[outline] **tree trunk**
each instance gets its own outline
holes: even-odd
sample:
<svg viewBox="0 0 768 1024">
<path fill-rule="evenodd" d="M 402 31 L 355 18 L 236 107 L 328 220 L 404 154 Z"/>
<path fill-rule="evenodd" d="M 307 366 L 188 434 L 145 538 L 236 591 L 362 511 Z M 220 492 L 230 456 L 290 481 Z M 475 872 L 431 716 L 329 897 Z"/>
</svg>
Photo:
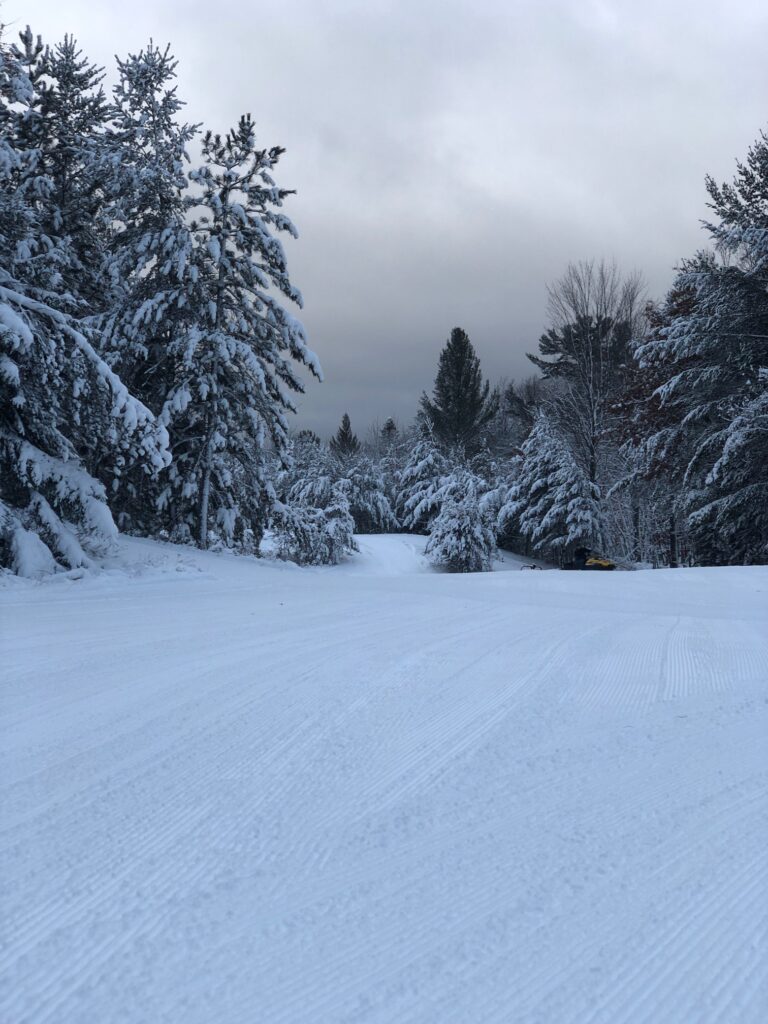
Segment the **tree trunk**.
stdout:
<svg viewBox="0 0 768 1024">
<path fill-rule="evenodd" d="M 212 434 L 214 430 L 210 429 L 205 443 L 204 468 L 200 489 L 198 546 L 202 549 L 207 549 L 208 522 L 213 454 Z"/>
<path fill-rule="evenodd" d="M 198 546 L 202 549 L 207 549 L 208 519 L 208 515 L 210 492 L 210 484 L 211 470 L 210 459 L 208 456 L 201 486 L 200 498 Z"/>
<path fill-rule="evenodd" d="M 678 546 L 676 524 L 675 516 L 673 514 L 670 518 L 669 545 L 669 563 L 670 567 L 678 567 Z"/>
</svg>

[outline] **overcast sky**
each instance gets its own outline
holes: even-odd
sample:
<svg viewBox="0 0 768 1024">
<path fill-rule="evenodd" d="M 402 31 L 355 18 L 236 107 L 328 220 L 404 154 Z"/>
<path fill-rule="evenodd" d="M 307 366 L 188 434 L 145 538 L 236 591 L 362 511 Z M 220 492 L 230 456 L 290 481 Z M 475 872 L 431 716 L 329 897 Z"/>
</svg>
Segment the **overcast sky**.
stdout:
<svg viewBox="0 0 768 1024">
<path fill-rule="evenodd" d="M 90 58 L 112 70 L 114 54 L 138 50 L 149 39 L 170 44 L 179 60 L 179 89 L 190 119 L 222 132 L 247 110 L 257 121 L 261 144 L 286 146 L 278 182 L 298 191 L 287 207 L 301 238 L 288 244 L 290 274 L 305 296 L 303 319 L 327 378 L 300 398 L 299 424 L 329 435 L 347 409 L 358 432 L 390 415 L 409 422 L 422 389 L 431 390 L 440 349 L 453 325 L 465 327 L 491 380 L 531 373 L 524 352 L 533 349 L 546 323 L 546 283 L 557 279 L 571 260 L 604 256 L 645 275 L 651 295 L 663 295 L 677 261 L 706 242 L 698 222 L 706 215 L 705 173 L 727 180 L 768 119 L 768 3 L 764 0 L 630 0 L 280 0 L 276 3 L 227 0 L 5 0 L 2 13 L 10 36 L 27 22 L 50 43 L 72 32 Z"/>
</svg>

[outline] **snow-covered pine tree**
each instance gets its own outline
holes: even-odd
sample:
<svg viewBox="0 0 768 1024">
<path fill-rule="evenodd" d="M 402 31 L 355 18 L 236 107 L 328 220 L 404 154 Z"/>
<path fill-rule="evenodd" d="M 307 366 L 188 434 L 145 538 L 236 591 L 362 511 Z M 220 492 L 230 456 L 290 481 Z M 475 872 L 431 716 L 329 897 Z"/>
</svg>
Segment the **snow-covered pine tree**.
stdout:
<svg viewBox="0 0 768 1024">
<path fill-rule="evenodd" d="M 489 381 L 483 383 L 479 360 L 467 334 L 462 328 L 455 327 L 441 353 L 432 398 L 422 394 L 420 416 L 422 422 L 430 424 L 436 441 L 446 448 L 461 448 L 470 456 L 482 446 L 484 429 L 496 413 L 498 395 L 490 393 Z"/>
<path fill-rule="evenodd" d="M 512 488 L 517 481 L 522 460 L 519 449 L 515 448 L 509 456 L 495 459 L 487 457 L 484 453 L 472 460 L 472 469 L 483 481 L 480 504 L 483 511 L 494 525 L 497 546 L 518 553 L 528 553 L 529 543 L 518 531 L 516 518 L 506 514 L 502 523 L 499 519 L 499 511 L 506 505 Z"/>
<path fill-rule="evenodd" d="M 354 539 L 354 522 L 349 511 L 349 505 L 342 484 L 336 484 L 333 489 L 331 502 L 324 508 L 274 502 L 271 515 L 271 524 L 276 546 L 277 557 L 303 565 L 335 565 L 356 549 Z"/>
<path fill-rule="evenodd" d="M 559 436 L 546 411 L 542 410 L 537 413 L 532 430 L 522 447 L 522 459 L 518 477 L 509 490 L 506 500 L 498 512 L 498 529 L 504 531 L 512 525 L 524 536 L 528 538 L 536 551 L 549 556 L 578 546 L 601 548 L 602 533 L 598 488 L 573 457 L 568 447 Z"/>
<path fill-rule="evenodd" d="M 8 47 L 0 37 L 0 565 L 25 575 L 84 565 L 116 535 L 103 485 L 88 472 L 84 460 L 98 442 L 158 469 L 167 462 L 167 437 L 146 408 L 134 398 L 98 353 L 70 310 L 78 305 L 69 294 L 63 269 L 70 266 L 69 238 L 50 237 L 44 229 L 54 202 L 55 181 L 46 172 L 40 146 L 29 144 L 44 136 L 32 123 L 40 116 L 34 86 L 24 68 L 36 65 L 43 48 L 28 30 L 22 34 L 22 48 Z"/>
<path fill-rule="evenodd" d="M 398 523 L 386 492 L 386 485 L 380 463 L 363 453 L 362 446 L 352 429 L 349 415 L 345 412 L 335 436 L 330 439 L 329 449 L 334 465 L 334 475 L 338 480 L 347 480 L 350 509 L 354 519 L 356 532 L 363 533 L 379 533 L 397 529 Z"/>
<path fill-rule="evenodd" d="M 396 502 L 396 514 L 403 527 L 414 532 L 423 533 L 428 531 L 429 524 L 439 509 L 439 499 L 438 495 L 441 479 L 448 470 L 449 464 L 446 454 L 438 447 L 431 433 L 418 434 L 397 480 L 398 492 Z"/>
<path fill-rule="evenodd" d="M 356 533 L 381 533 L 395 531 L 399 525 L 387 496 L 385 480 L 380 465 L 364 455 L 360 455 L 343 470 L 341 478 L 348 481 L 350 509 L 355 522 Z"/>
<path fill-rule="evenodd" d="M 309 431 L 301 431 L 289 443 L 285 453 L 284 464 L 276 474 L 277 497 L 282 501 L 299 502 L 307 506 L 324 508 L 331 499 L 331 494 L 336 477 L 336 469 L 335 460 L 318 436 Z"/>
<path fill-rule="evenodd" d="M 608 530 L 610 536 L 611 507 L 619 497 L 631 507 L 632 539 L 625 555 L 628 559 L 651 564 L 677 566 L 688 549 L 682 493 L 680 483 L 685 471 L 686 432 L 681 426 L 679 415 L 670 407 L 663 407 L 657 391 L 669 376 L 669 368 L 660 360 L 653 365 L 641 365 L 633 353 L 627 368 L 624 385 L 613 406 L 613 438 L 620 445 L 621 471 L 606 495 Z M 634 348 L 657 342 L 676 315 L 691 311 L 694 299 L 692 290 L 672 291 L 662 305 L 649 303 L 646 308 L 646 329 L 644 337 L 636 342 Z"/>
<path fill-rule="evenodd" d="M 319 361 L 307 346 L 303 327 L 281 302 L 282 298 L 301 306 L 301 296 L 289 280 L 285 253 L 277 232 L 297 233 L 280 208 L 289 192 L 276 186 L 271 175 L 283 149 L 257 149 L 251 116 L 244 116 L 224 138 L 207 133 L 203 141 L 204 165 L 189 176 L 200 191 L 191 201 L 198 213 L 191 226 L 194 245 L 184 277 L 184 294 L 178 300 L 190 317 L 183 330 L 176 330 L 167 350 L 176 374 L 160 415 L 171 435 L 174 459 L 159 504 L 179 535 L 184 533 L 206 548 L 212 526 L 230 544 L 245 543 L 256 548 L 275 493 L 265 471 L 265 447 L 268 441 L 279 458 L 285 451 L 288 439 L 287 413 L 295 409 L 289 393 L 304 391 L 292 359 L 322 379 Z"/>
<path fill-rule="evenodd" d="M 402 525 L 411 531 L 430 534 L 426 550 L 434 563 L 454 572 L 483 571 L 491 568 L 491 559 L 496 546 L 493 503 L 487 500 L 492 489 L 487 480 L 477 472 L 478 459 L 467 461 L 462 449 L 447 450 L 436 444 L 431 432 L 422 432 L 416 435 L 406 462 L 398 476 L 399 489 L 397 503 Z"/>
<path fill-rule="evenodd" d="M 188 301 L 187 287 L 194 289 L 196 271 L 191 268 L 192 235 L 186 217 L 189 201 L 187 197 L 186 148 L 196 133 L 196 127 L 176 120 L 183 105 L 176 92 L 176 63 L 168 47 L 161 49 L 150 43 L 145 49 L 118 62 L 119 79 L 115 87 L 110 112 L 111 124 L 106 143 L 107 195 L 110 230 L 108 268 L 112 289 L 111 308 L 98 319 L 104 354 L 133 391 L 150 408 L 159 415 L 176 381 L 176 358 L 172 355 L 171 340 L 194 324 L 194 311 Z M 157 492 L 145 476 L 118 461 L 101 471 L 108 480 L 121 527 L 156 533 L 161 523 L 156 506 Z"/>
<path fill-rule="evenodd" d="M 350 511 L 350 485 L 348 479 L 335 480 L 336 462 L 315 437 L 299 436 L 291 443 L 286 460 L 288 465 L 278 476 L 279 495 L 271 510 L 270 524 L 278 557 L 304 565 L 337 564 L 347 554 L 355 550 L 354 534 L 355 524 Z"/>
<path fill-rule="evenodd" d="M 669 318 L 668 326 L 639 350 L 639 358 L 647 367 L 665 372 L 658 392 L 663 408 L 673 414 L 676 424 L 664 424 L 646 440 L 650 451 L 662 447 L 684 465 L 684 499 L 691 533 L 701 559 L 716 563 L 768 562 L 768 135 L 762 132 L 744 164 L 738 164 L 735 183 L 719 186 L 709 177 L 707 182 L 710 204 L 719 221 L 706 227 L 717 249 L 714 254 L 702 253 L 683 264 L 675 289 L 691 294 L 691 302 Z"/>
<path fill-rule="evenodd" d="M 517 522 L 519 531 L 547 555 L 576 545 L 602 548 L 606 540 L 620 539 L 621 554 L 625 554 L 624 506 L 627 495 L 610 489 L 626 473 L 614 434 L 616 404 L 624 387 L 633 339 L 641 326 L 642 281 L 638 275 L 622 277 L 614 264 L 584 262 L 569 265 L 563 277 L 548 289 L 550 326 L 539 342 L 539 354 L 527 356 L 542 372 L 549 384 L 546 402 L 532 394 L 530 404 L 510 393 L 512 412 L 525 420 L 538 407 L 532 430 L 523 447 L 526 459 L 499 527 L 508 530 Z M 604 494 L 614 495 L 610 507 L 602 508 Z"/>
<path fill-rule="evenodd" d="M 490 571 L 496 546 L 496 535 L 492 516 L 482 500 L 483 493 L 487 488 L 487 484 L 467 467 L 459 466 L 441 480 L 439 491 L 439 511 L 431 523 L 430 532 L 425 551 L 433 565 L 451 572 L 475 572 Z"/>
<path fill-rule="evenodd" d="M 281 475 L 281 489 L 289 503 L 299 504 L 307 507 L 326 508 L 332 499 L 336 501 L 343 495 L 354 521 L 354 531 L 360 533 L 381 533 L 397 529 L 398 524 L 387 495 L 380 464 L 368 456 L 360 453 L 342 458 L 330 447 L 324 448 L 317 436 L 303 430 L 293 442 L 291 448 L 291 467 Z"/>
<path fill-rule="evenodd" d="M 103 183 L 103 146 L 108 115 L 108 108 L 102 87 L 103 71 L 85 59 L 72 36 L 53 46 L 39 46 L 28 27 L 21 35 L 22 49 L 17 52 L 32 86 L 32 97 L 27 116 L 16 125 L 19 148 L 36 153 L 35 174 L 48 183 L 46 189 L 36 197 L 37 232 L 55 244 L 61 281 L 59 292 L 67 292 L 81 317 L 102 308 L 106 293 L 102 259 L 105 234 Z"/>
</svg>

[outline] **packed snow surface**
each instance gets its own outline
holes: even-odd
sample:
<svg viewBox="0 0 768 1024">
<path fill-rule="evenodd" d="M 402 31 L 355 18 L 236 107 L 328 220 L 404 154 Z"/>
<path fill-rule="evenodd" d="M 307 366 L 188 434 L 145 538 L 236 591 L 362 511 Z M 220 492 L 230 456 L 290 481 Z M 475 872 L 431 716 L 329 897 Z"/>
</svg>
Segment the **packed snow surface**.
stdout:
<svg viewBox="0 0 768 1024">
<path fill-rule="evenodd" d="M 429 571 L 418 537 L 361 537 L 361 553 L 345 566 L 308 569 L 124 540 L 121 569 L 38 584 L 7 579 L 0 595 L 2 634 L 2 924 L 0 1018 L 10 1024 L 373 1022 L 540 1024 L 746 1024 L 767 1021 L 768 778 L 768 569 L 758 568 L 599 573 L 510 571 L 459 577 Z"/>
</svg>

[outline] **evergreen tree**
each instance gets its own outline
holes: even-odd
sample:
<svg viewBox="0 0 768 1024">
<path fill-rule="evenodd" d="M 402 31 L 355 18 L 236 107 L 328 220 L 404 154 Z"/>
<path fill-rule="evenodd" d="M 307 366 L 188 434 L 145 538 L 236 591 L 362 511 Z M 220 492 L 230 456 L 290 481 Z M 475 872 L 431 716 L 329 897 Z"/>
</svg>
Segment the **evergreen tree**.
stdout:
<svg viewBox="0 0 768 1024">
<path fill-rule="evenodd" d="M 350 507 L 351 484 L 347 479 L 335 480 L 336 461 L 312 438 L 303 437 L 293 442 L 288 453 L 288 467 L 278 475 L 279 498 L 273 505 L 270 524 L 274 537 L 278 557 L 304 565 L 336 564 L 355 548 L 354 535 L 355 526 Z"/>
<path fill-rule="evenodd" d="M 436 444 L 430 432 L 417 438 L 403 467 L 398 476 L 398 493 L 396 501 L 396 513 L 403 527 L 417 533 L 427 532 L 430 522 L 439 510 L 439 497 L 440 479 L 448 472 L 449 463 L 446 455 Z"/>
<path fill-rule="evenodd" d="M 735 183 L 719 186 L 708 177 L 707 188 L 718 222 L 706 226 L 717 252 L 701 254 L 683 264 L 675 289 L 692 295 L 688 305 L 675 310 L 670 296 L 668 325 L 638 351 L 641 362 L 664 377 L 657 393 L 672 422 L 663 424 L 646 439 L 648 452 L 662 450 L 684 467 L 684 500 L 690 530 L 701 557 L 714 563 L 768 562 L 768 314 L 768 136 L 763 132 L 743 164 L 738 164 Z"/>
<path fill-rule="evenodd" d="M 488 491 L 487 481 L 478 475 L 469 464 L 457 464 L 441 476 L 434 494 L 434 506 L 437 511 L 429 526 L 429 539 L 424 550 L 432 564 L 451 572 L 488 572 L 493 566 L 493 560 L 496 549 L 496 531 L 492 507 L 485 501 Z"/>
<path fill-rule="evenodd" d="M 398 529 L 398 522 L 394 514 L 386 493 L 384 477 L 379 466 L 366 456 L 358 456 L 349 466 L 342 476 L 349 484 L 350 511 L 354 519 L 356 533 L 381 533 Z"/>
<path fill-rule="evenodd" d="M 105 356 L 144 403 L 159 415 L 177 382 L 178 361 L 171 342 L 194 327 L 194 307 L 189 304 L 189 292 L 195 290 L 195 269 L 192 264 L 192 237 L 187 218 L 186 148 L 197 128 L 176 120 L 182 105 L 175 88 L 176 63 L 168 50 L 150 46 L 118 62 L 119 80 L 114 90 L 107 144 L 107 187 L 110 231 L 108 267 L 112 288 L 111 308 L 98 319 Z M 102 476 L 108 479 L 122 527 L 152 533 L 165 525 L 156 506 L 157 492 L 145 475 L 132 471 L 117 459 L 102 469 Z"/>
<path fill-rule="evenodd" d="M 636 352 L 647 346 L 653 346 L 654 357 L 639 362 L 634 352 L 628 368 L 624 386 L 613 407 L 614 431 L 625 459 L 625 471 L 608 494 L 611 498 L 616 491 L 630 491 L 637 526 L 633 558 L 640 561 L 677 566 L 689 548 L 684 493 L 680 486 L 690 454 L 690 432 L 683 426 L 681 417 L 671 404 L 662 404 L 659 390 L 673 372 L 671 359 L 662 358 L 658 344 L 676 317 L 690 314 L 695 304 L 695 294 L 691 288 L 672 289 L 662 304 L 649 303 L 646 308 L 647 333 L 636 343 Z"/>
<path fill-rule="evenodd" d="M 296 443 L 311 444 L 319 448 L 322 442 L 318 434 L 309 429 L 301 429 L 296 436 Z"/>
<path fill-rule="evenodd" d="M 388 417 L 381 429 L 381 438 L 385 448 L 388 449 L 397 443 L 399 433 L 397 425 L 395 421 L 392 417 Z"/>
<path fill-rule="evenodd" d="M 167 437 L 144 406 L 134 398 L 95 350 L 85 328 L 72 316 L 73 302 L 62 268 L 70 267 L 71 236 L 52 237 L 45 232 L 55 201 L 56 180 L 46 172 L 42 130 L 35 124 L 42 116 L 33 83 L 24 67 L 36 67 L 43 48 L 28 30 L 22 34 L 22 49 L 6 46 L 0 38 L 0 564 L 24 575 L 89 564 L 91 556 L 103 550 L 117 535 L 102 484 L 89 472 L 85 461 L 98 445 L 123 452 L 126 457 L 139 460 L 148 471 L 160 469 L 167 461 Z"/>
<path fill-rule="evenodd" d="M 483 459 L 478 457 L 468 461 L 457 448 L 447 452 L 436 444 L 430 433 L 417 435 L 406 462 L 398 477 L 397 507 L 403 526 L 415 532 L 428 533 L 429 539 L 425 550 L 434 564 L 452 572 L 489 571 L 496 542 L 493 489 L 487 478 L 481 474 Z"/>
<path fill-rule="evenodd" d="M 286 452 L 283 465 L 276 474 L 277 493 L 281 501 L 301 503 L 306 506 L 324 508 L 330 501 L 334 483 L 337 478 L 335 460 L 321 443 L 303 431 L 290 442 Z"/>
<path fill-rule="evenodd" d="M 426 394 L 422 394 L 420 415 L 423 422 L 430 424 L 436 440 L 445 448 L 462 447 L 469 456 L 481 447 L 483 429 L 494 416 L 496 409 L 496 398 L 490 394 L 489 382 L 483 383 L 479 360 L 467 335 L 461 328 L 455 327 L 439 357 L 439 365 L 431 400 Z"/>
<path fill-rule="evenodd" d="M 300 490 L 293 488 L 293 497 L 320 507 L 327 506 L 332 487 L 340 484 L 354 522 L 355 533 L 381 533 L 396 529 L 398 524 L 387 495 L 381 466 L 373 459 L 361 453 L 360 446 L 350 427 L 349 418 L 345 415 L 341 428 L 326 450 L 322 449 L 318 438 L 298 436 L 293 445 L 294 465 L 301 471 L 302 483 Z"/>
<path fill-rule="evenodd" d="M 406 433 L 401 434 L 394 419 L 390 417 L 386 420 L 384 425 L 379 432 L 378 441 L 378 464 L 383 482 L 384 491 L 396 522 L 398 530 L 400 526 L 396 510 L 399 487 L 399 476 L 404 466 L 411 441 L 410 435 Z"/>
<path fill-rule="evenodd" d="M 358 439 L 352 430 L 349 415 L 345 412 L 343 415 L 341 422 L 336 434 L 330 441 L 330 448 L 333 454 L 341 460 L 346 460 L 355 456 L 360 451 L 360 444 Z"/>
<path fill-rule="evenodd" d="M 490 571 L 496 547 L 496 536 L 492 517 L 482 501 L 482 494 L 487 487 L 486 483 L 467 467 L 459 467 L 441 481 L 438 512 L 431 524 L 429 537 L 425 550 L 432 564 L 452 572 L 473 572 Z"/>
<path fill-rule="evenodd" d="M 275 494 L 268 478 L 265 448 L 268 438 L 278 458 L 285 454 L 288 440 L 287 412 L 296 411 L 288 392 L 304 390 L 290 359 L 304 365 L 321 380 L 320 364 L 307 346 L 303 328 L 281 303 L 280 296 L 300 306 L 302 297 L 289 280 L 284 249 L 274 232 L 297 233 L 280 209 L 289 192 L 276 186 L 270 174 L 283 151 L 278 146 L 264 151 L 256 147 L 253 123 L 247 115 L 224 138 L 208 133 L 203 140 L 204 165 L 190 176 L 200 193 L 190 200 L 199 213 L 191 225 L 193 247 L 178 303 L 186 317 L 166 349 L 174 368 L 174 379 L 160 415 L 170 432 L 174 459 L 158 504 L 180 537 L 186 533 L 206 548 L 212 523 L 228 542 L 256 549 Z"/>
<path fill-rule="evenodd" d="M 109 109 L 102 89 L 103 70 L 86 61 L 72 36 L 65 36 L 64 41 L 52 47 L 35 44 L 29 27 L 21 37 L 24 51 L 18 51 L 32 87 L 32 99 L 26 116 L 17 126 L 18 145 L 25 151 L 36 153 L 35 173 L 47 185 L 36 197 L 37 232 L 55 245 L 60 279 L 58 290 L 68 295 L 79 317 L 101 309 L 106 289 L 102 273 L 105 224 L 103 216 L 103 144 Z"/>
<path fill-rule="evenodd" d="M 336 565 L 357 548 L 354 539 L 354 522 L 349 510 L 349 503 L 342 486 L 336 485 L 332 492 L 332 499 L 322 510 L 316 507 L 274 502 L 271 515 L 271 523 L 276 546 L 277 557 L 302 565 Z"/>
<path fill-rule="evenodd" d="M 588 477 L 561 439 L 545 411 L 538 413 L 531 432 L 522 447 L 522 461 L 517 479 L 511 487 L 498 515 L 498 528 L 503 531 L 513 527 L 530 540 L 535 549 L 546 556 L 577 547 L 598 548 L 602 546 L 602 526 L 600 517 L 599 488 Z"/>
</svg>

